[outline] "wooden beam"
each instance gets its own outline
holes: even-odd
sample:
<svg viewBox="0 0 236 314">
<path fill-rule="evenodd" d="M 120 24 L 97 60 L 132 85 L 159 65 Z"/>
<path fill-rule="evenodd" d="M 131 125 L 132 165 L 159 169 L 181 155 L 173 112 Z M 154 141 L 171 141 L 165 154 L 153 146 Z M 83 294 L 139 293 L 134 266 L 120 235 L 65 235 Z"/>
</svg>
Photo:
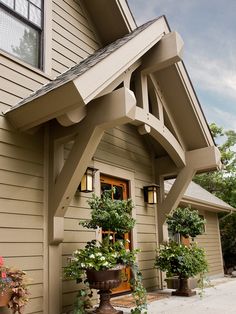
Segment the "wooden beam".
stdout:
<svg viewBox="0 0 236 314">
<path fill-rule="evenodd" d="M 217 170 L 221 169 L 222 166 L 221 161 L 221 155 L 219 149 L 215 146 L 211 146 L 203 148 L 186 152 L 186 156 L 187 164 L 191 164 L 191 165 L 197 172 Z"/>
<path fill-rule="evenodd" d="M 79 124 L 76 130 L 78 134 L 71 151 L 62 169 L 58 175 L 55 182 L 52 182 L 52 192 L 50 195 L 50 210 L 52 219 L 51 220 L 53 232 L 51 236 L 50 242 L 55 244 L 60 243 L 63 239 L 63 225 L 61 222 L 60 218 L 63 218 L 86 169 L 98 146 L 105 130 L 114 127 L 118 125 L 125 124 L 135 119 L 135 110 L 136 100 L 132 91 L 131 91 L 126 88 L 122 88 L 109 94 L 96 99 L 89 104 L 88 105 L 86 118 Z"/>
<path fill-rule="evenodd" d="M 176 32 L 171 32 L 162 37 L 161 41 L 150 50 L 143 58 L 143 62 L 141 70 L 143 74 L 149 74 L 157 71 L 172 65 L 177 62 L 181 61 L 183 56 L 183 47 L 184 43 L 180 35 Z"/>
<path fill-rule="evenodd" d="M 168 153 L 176 165 L 176 166 L 180 168 L 184 167 L 186 163 L 185 158 L 185 153 L 183 149 L 177 140 L 174 136 L 163 124 L 163 123 L 154 116 L 148 112 L 142 109 L 143 108 L 136 107 L 136 114 L 135 121 L 141 122 L 139 123 L 150 125 L 151 129 L 150 135 L 158 142 L 159 142 Z"/>
</svg>

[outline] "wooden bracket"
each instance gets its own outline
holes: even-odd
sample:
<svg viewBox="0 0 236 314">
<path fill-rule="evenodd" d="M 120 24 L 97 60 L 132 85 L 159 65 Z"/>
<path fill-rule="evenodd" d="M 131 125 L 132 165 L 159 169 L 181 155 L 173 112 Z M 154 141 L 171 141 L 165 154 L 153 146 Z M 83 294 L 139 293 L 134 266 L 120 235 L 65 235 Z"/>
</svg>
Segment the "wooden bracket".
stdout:
<svg viewBox="0 0 236 314">
<path fill-rule="evenodd" d="M 49 211 L 50 215 L 49 220 L 50 239 L 49 240 L 51 244 L 57 244 L 63 241 L 64 225 L 63 227 L 64 216 L 86 169 L 92 158 L 97 148 L 106 129 L 130 122 L 135 119 L 135 114 L 136 100 L 133 92 L 124 87 L 111 93 L 91 101 L 87 106 L 87 115 L 78 125 L 70 128 L 71 136 L 75 137 L 74 143 L 69 155 L 65 162 L 63 156 L 63 141 L 70 136 L 70 132 L 61 133 L 61 137 L 56 136 L 56 134 L 52 129 L 51 146 L 50 168 L 51 170 L 49 181 Z"/>
</svg>

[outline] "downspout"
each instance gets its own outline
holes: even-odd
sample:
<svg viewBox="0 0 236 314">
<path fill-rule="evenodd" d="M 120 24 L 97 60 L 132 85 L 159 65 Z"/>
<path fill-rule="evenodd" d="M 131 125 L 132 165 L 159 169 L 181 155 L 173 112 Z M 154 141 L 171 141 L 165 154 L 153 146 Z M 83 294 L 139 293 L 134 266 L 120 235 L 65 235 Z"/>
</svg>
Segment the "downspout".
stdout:
<svg viewBox="0 0 236 314">
<path fill-rule="evenodd" d="M 227 217 L 233 214 L 233 210 L 232 209 L 229 211 L 231 212 L 226 215 L 220 218 L 219 217 L 219 221 L 221 221 Z"/>
</svg>

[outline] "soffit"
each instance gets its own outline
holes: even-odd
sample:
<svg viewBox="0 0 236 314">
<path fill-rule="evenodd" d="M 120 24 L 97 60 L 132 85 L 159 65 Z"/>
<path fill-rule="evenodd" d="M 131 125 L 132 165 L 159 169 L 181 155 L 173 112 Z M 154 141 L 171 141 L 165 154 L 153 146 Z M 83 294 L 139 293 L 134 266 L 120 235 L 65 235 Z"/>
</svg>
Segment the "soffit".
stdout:
<svg viewBox="0 0 236 314">
<path fill-rule="evenodd" d="M 101 0 L 97 1 L 91 0 L 82 0 L 83 4 L 87 11 L 98 33 L 100 39 L 103 44 L 106 45 L 125 35 L 133 30 L 137 27 L 134 19 L 127 3 L 125 0 Z"/>
</svg>

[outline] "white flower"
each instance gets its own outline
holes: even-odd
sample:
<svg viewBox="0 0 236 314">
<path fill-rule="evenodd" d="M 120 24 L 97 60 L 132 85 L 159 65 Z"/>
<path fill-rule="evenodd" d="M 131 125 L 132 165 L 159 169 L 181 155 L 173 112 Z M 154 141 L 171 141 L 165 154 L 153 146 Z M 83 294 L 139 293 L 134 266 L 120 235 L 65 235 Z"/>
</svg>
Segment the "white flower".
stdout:
<svg viewBox="0 0 236 314">
<path fill-rule="evenodd" d="M 101 256 L 100 260 L 103 260 L 101 261 L 105 260 L 105 257 L 104 256 Z"/>
<path fill-rule="evenodd" d="M 102 253 L 100 252 L 94 254 L 97 256 L 102 256 Z"/>
<path fill-rule="evenodd" d="M 81 263 L 81 266 L 82 268 L 86 266 L 85 265 L 84 263 Z"/>
<path fill-rule="evenodd" d="M 93 259 L 96 257 L 94 256 L 96 255 L 92 254 L 88 256 Z"/>
<path fill-rule="evenodd" d="M 103 264 L 103 266 L 107 266 L 108 264 L 108 262 L 106 260 Z"/>
<path fill-rule="evenodd" d="M 113 238 L 113 236 L 110 235 L 109 238 L 111 241 Z"/>
</svg>

